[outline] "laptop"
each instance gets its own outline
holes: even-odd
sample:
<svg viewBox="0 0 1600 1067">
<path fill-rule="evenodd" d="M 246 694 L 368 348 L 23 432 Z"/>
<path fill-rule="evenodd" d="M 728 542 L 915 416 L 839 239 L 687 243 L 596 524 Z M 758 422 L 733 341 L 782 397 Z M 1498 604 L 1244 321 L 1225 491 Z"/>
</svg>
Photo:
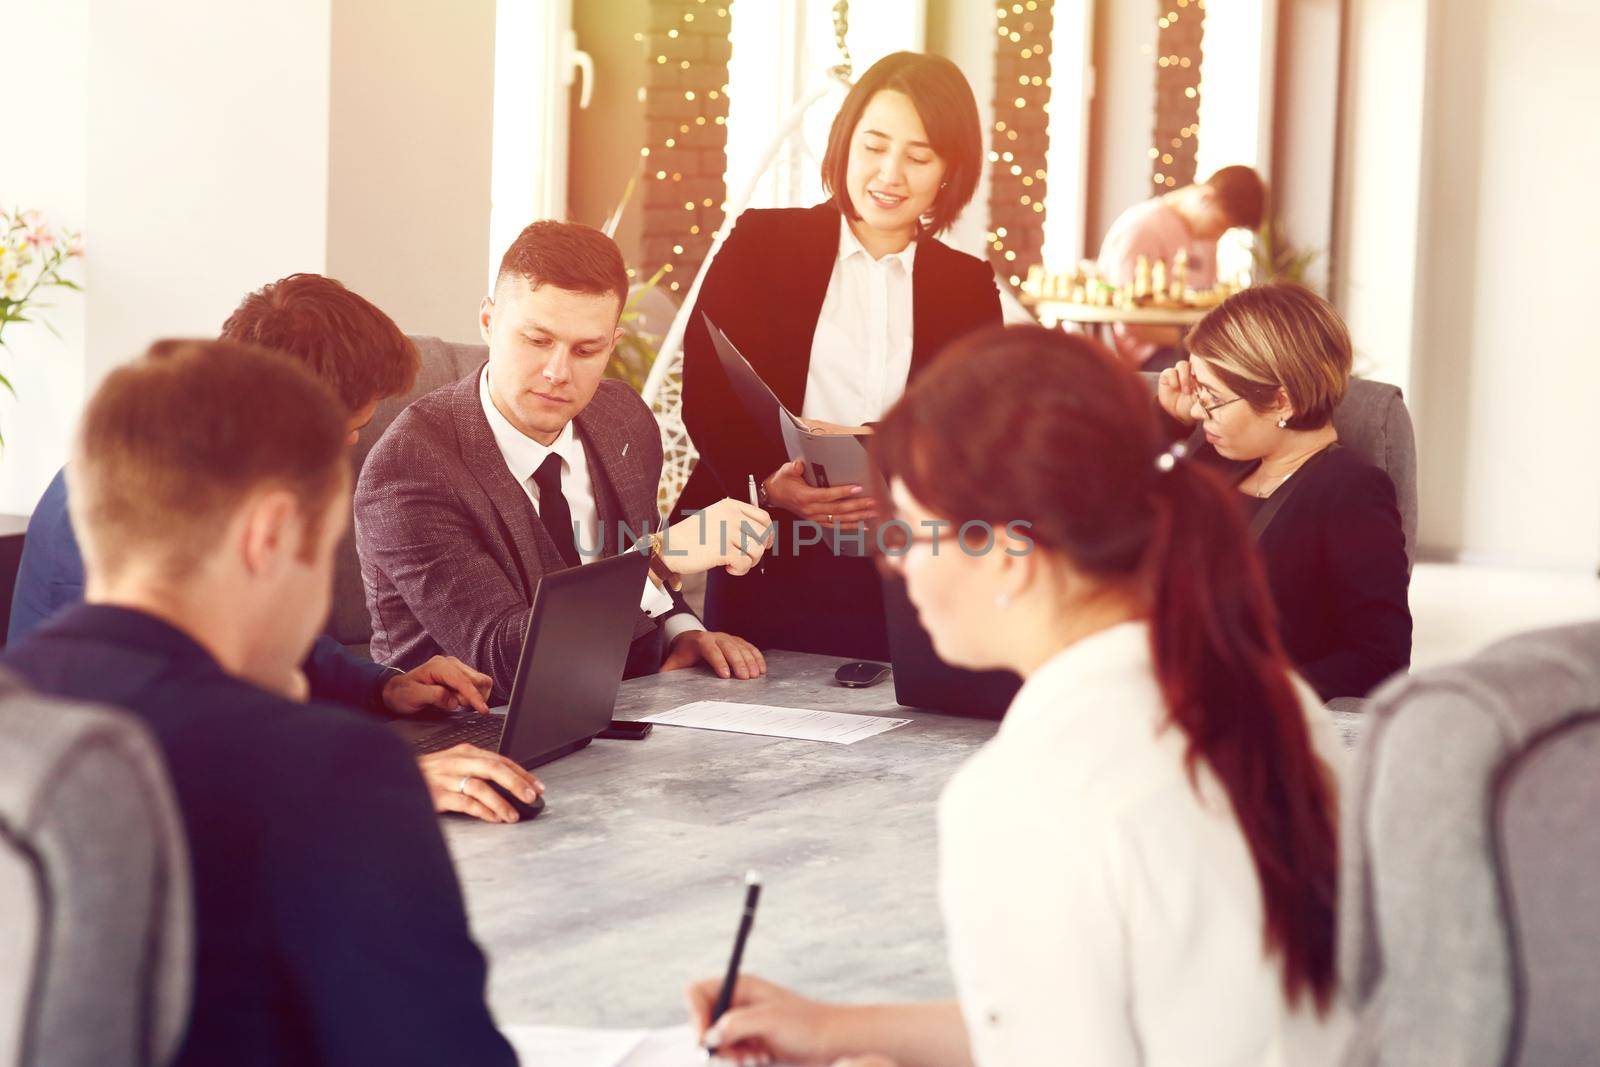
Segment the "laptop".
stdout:
<svg viewBox="0 0 1600 1067">
<path fill-rule="evenodd" d="M 883 577 L 884 603 L 896 698 L 899 705 L 956 715 L 1001 720 L 1022 683 L 1020 677 L 1011 671 L 974 671 L 953 667 L 939 657 L 908 596 L 903 580 L 894 576 Z"/>
<path fill-rule="evenodd" d="M 500 753 L 529 769 L 583 748 L 609 725 L 640 608 L 640 597 L 649 564 L 648 557 L 634 550 L 544 576 L 538 585 L 508 704 L 489 715 L 459 712 L 435 722 L 402 721 L 393 724 L 421 754 L 468 743 Z"/>
</svg>

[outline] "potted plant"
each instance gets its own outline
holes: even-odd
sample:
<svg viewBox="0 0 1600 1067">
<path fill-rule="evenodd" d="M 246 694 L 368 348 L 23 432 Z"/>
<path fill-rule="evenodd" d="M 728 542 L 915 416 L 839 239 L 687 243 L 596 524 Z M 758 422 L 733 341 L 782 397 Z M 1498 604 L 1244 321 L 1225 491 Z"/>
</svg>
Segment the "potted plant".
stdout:
<svg viewBox="0 0 1600 1067">
<path fill-rule="evenodd" d="M 81 291 L 81 286 L 63 275 L 70 263 L 84 254 L 81 234 L 50 227 L 38 211 L 0 209 L 0 350 L 8 347 L 5 337 L 7 326 L 38 324 L 61 336 L 40 313 L 50 307 L 40 299 L 51 289 L 58 288 Z M 0 385 L 15 396 L 15 391 L 7 376 L 0 370 Z M 4 447 L 4 434 L 0 430 L 0 448 Z"/>
</svg>

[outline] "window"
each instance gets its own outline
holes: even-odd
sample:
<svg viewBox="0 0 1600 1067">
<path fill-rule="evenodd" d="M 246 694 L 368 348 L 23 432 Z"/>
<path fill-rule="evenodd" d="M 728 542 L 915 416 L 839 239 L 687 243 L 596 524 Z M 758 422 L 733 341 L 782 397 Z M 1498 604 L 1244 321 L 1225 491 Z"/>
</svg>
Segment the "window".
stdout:
<svg viewBox="0 0 1600 1067">
<path fill-rule="evenodd" d="M 808 206 L 824 199 L 819 170 L 831 123 L 847 91 L 842 84 L 830 84 L 826 71 L 840 62 L 835 37 L 832 0 L 763 0 L 732 4 L 732 56 L 729 66 L 728 168 L 726 178 L 731 208 L 738 209 L 743 192 L 756 181 L 749 207 Z M 847 42 L 856 74 L 884 56 L 898 50 L 922 50 L 924 43 L 923 4 L 918 0 L 874 0 L 850 5 Z M 794 131 L 783 132 L 796 104 L 813 92 L 822 92 Z"/>
</svg>

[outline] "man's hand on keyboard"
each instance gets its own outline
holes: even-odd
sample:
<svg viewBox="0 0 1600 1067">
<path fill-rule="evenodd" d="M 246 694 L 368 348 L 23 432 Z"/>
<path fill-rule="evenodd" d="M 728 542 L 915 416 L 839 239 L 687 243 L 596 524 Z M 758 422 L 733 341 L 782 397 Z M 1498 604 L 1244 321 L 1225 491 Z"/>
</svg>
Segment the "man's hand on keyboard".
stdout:
<svg viewBox="0 0 1600 1067">
<path fill-rule="evenodd" d="M 451 748 L 421 756 L 418 761 L 436 812 L 462 812 L 487 822 L 514 823 L 520 819 L 514 808 L 488 784 L 491 780 L 530 803 L 543 793 L 544 787 L 532 774 L 507 757 L 468 744 L 462 744 Z"/>
<path fill-rule="evenodd" d="M 390 678 L 384 686 L 382 700 L 392 714 L 405 716 L 429 709 L 438 709 L 447 712 L 465 708 L 484 715 L 490 711 L 487 701 L 493 680 L 454 657 L 436 656 L 410 671 Z"/>
</svg>

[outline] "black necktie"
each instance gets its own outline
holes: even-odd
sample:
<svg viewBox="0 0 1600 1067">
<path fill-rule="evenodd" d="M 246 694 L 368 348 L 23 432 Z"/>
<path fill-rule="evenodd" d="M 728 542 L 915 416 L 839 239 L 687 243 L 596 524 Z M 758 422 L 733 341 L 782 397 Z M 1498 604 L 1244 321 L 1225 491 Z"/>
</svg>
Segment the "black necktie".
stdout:
<svg viewBox="0 0 1600 1067">
<path fill-rule="evenodd" d="M 568 567 L 577 567 L 582 563 L 576 548 L 571 511 L 561 489 L 561 456 L 551 453 L 532 476 L 539 490 L 539 512 L 542 523 L 554 541 L 561 557 Z"/>
</svg>

